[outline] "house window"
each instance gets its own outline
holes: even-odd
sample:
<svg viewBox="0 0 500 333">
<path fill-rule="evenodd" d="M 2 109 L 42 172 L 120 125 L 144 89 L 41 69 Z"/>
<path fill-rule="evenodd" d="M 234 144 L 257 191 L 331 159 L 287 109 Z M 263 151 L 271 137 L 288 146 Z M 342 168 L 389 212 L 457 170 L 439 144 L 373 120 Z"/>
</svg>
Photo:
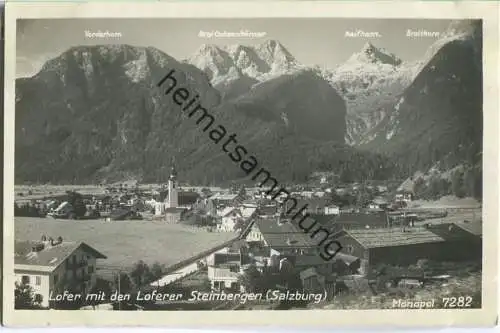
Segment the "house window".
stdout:
<svg viewBox="0 0 500 333">
<path fill-rule="evenodd" d="M 54 277 L 54 284 L 57 284 L 58 280 L 58 274 L 55 274 Z"/>
<path fill-rule="evenodd" d="M 88 273 L 91 274 L 95 271 L 94 270 L 93 266 L 88 266 Z"/>
<path fill-rule="evenodd" d="M 230 272 L 235 272 L 236 274 L 239 270 L 237 266 L 231 266 L 230 268 Z"/>
<path fill-rule="evenodd" d="M 351 254 L 354 252 L 354 247 L 351 245 L 347 245 L 346 247 L 346 251 Z"/>
<path fill-rule="evenodd" d="M 22 284 L 29 284 L 30 282 L 30 277 L 26 275 L 23 275 L 22 278 Z"/>
<path fill-rule="evenodd" d="M 75 254 L 74 256 L 73 254 L 73 264 L 76 264 L 77 259 Z"/>
<path fill-rule="evenodd" d="M 37 285 L 41 285 L 41 276 L 36 276 L 35 279 L 35 284 Z"/>
</svg>

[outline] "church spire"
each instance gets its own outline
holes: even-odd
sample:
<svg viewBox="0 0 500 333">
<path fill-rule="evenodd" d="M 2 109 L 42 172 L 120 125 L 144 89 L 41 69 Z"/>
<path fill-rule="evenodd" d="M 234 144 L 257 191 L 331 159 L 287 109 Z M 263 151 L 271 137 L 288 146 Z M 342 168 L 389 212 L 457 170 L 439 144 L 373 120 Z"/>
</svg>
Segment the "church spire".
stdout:
<svg viewBox="0 0 500 333">
<path fill-rule="evenodd" d="M 172 165 L 168 183 L 168 207 L 170 208 L 174 208 L 178 206 L 178 199 L 177 178 L 177 172 L 175 167 L 175 163 L 173 161 Z"/>
<path fill-rule="evenodd" d="M 176 165 L 172 165 L 169 179 L 172 180 L 176 180 L 177 176 L 177 172 L 175 166 Z"/>
<path fill-rule="evenodd" d="M 176 180 L 177 176 L 177 173 L 175 165 L 175 158 L 172 158 L 171 166 L 170 177 L 169 175 L 169 180 Z"/>
</svg>

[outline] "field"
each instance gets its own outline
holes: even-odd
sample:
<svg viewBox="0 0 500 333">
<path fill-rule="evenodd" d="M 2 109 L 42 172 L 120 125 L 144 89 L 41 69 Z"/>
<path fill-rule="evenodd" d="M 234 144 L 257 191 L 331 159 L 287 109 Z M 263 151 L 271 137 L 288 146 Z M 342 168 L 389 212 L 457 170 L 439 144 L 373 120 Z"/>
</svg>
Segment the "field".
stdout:
<svg viewBox="0 0 500 333">
<path fill-rule="evenodd" d="M 43 234 L 55 238 L 60 236 L 69 241 L 82 241 L 94 247 L 108 258 L 98 263 L 104 266 L 118 266 L 124 268 L 129 268 L 139 260 L 144 260 L 147 264 L 157 262 L 169 266 L 223 243 L 235 237 L 237 233 L 227 233 L 211 232 L 193 227 L 156 221 L 122 221 L 106 222 L 102 220 L 56 220 L 49 218 L 15 217 L 15 239 L 39 240 Z"/>
<path fill-rule="evenodd" d="M 99 195 L 105 193 L 105 188 L 97 186 L 90 185 L 86 186 L 78 185 L 73 186 L 69 185 L 41 185 L 37 186 L 19 185 L 15 185 L 15 200 L 33 200 L 42 199 L 48 196 L 53 196 L 64 195 L 68 191 L 76 191 L 82 194 L 86 194 Z"/>
</svg>

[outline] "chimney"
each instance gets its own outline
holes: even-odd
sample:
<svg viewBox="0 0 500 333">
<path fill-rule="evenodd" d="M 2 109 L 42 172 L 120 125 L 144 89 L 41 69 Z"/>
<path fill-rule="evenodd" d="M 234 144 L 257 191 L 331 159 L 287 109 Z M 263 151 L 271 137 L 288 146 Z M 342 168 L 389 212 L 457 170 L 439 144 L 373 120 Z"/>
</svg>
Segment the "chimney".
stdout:
<svg viewBox="0 0 500 333">
<path fill-rule="evenodd" d="M 39 243 L 35 245 L 32 248 L 32 252 L 39 252 L 43 250 L 45 246 L 44 243 Z"/>
</svg>

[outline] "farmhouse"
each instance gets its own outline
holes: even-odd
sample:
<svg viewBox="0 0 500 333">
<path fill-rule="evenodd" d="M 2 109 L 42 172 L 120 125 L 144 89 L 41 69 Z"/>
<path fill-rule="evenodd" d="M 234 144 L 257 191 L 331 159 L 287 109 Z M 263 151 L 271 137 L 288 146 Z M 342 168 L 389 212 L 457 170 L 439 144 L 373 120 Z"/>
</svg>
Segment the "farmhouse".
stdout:
<svg viewBox="0 0 500 333">
<path fill-rule="evenodd" d="M 291 259 L 303 255 L 317 254 L 317 245 L 311 240 L 312 239 L 289 220 L 282 218 L 259 218 L 252 221 L 244 236 L 250 248 L 249 250 L 253 255 L 258 268 L 262 268 L 268 266 L 275 266 L 279 265 L 280 261 L 285 258 Z"/>
<path fill-rule="evenodd" d="M 400 265 L 407 265 L 414 264 L 420 259 L 426 259 L 440 261 L 457 261 L 480 260 L 481 254 L 481 242 L 479 238 L 452 224 L 442 224 L 434 226 L 407 228 L 390 228 L 355 230 L 342 230 L 333 236 L 344 246 L 340 252 L 360 258 L 361 263 L 360 274 L 369 274 L 371 269 L 379 264 Z"/>
<path fill-rule="evenodd" d="M 43 236 L 41 241 L 17 240 L 15 242 L 14 270 L 17 283 L 21 283 L 26 284 L 33 288 L 36 299 L 45 307 L 51 307 L 49 300 L 49 296 L 63 294 L 64 291 L 70 290 L 76 293 L 86 294 L 92 288 L 96 281 L 95 272 L 96 263 L 97 259 L 106 259 L 106 256 L 87 244 L 82 242 L 72 242 L 64 241 L 60 236 L 56 240 Z"/>
</svg>

